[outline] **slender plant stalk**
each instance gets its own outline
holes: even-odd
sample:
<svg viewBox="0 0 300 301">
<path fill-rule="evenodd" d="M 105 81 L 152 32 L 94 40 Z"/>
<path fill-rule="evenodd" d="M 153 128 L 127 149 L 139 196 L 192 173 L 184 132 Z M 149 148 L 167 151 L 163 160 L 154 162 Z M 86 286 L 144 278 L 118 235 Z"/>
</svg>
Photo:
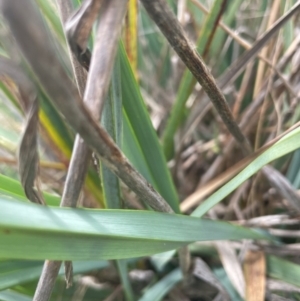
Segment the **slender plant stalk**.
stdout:
<svg viewBox="0 0 300 301">
<path fill-rule="evenodd" d="M 33 300 L 34 301 L 40 301 L 49 300 L 52 293 L 53 288 L 55 284 L 58 273 L 61 265 L 61 261 L 45 261 L 41 276 L 38 283 Z"/>
<path fill-rule="evenodd" d="M 187 38 L 180 24 L 168 5 L 165 0 L 152 0 L 154 1 L 141 0 L 144 6 L 150 16 L 160 29 L 176 52 L 192 73 L 201 85 L 220 115 L 228 130 L 235 138 L 245 152 L 250 154 L 251 150 L 250 145 L 235 121 L 225 98 L 205 64 L 202 58 Z"/>
</svg>

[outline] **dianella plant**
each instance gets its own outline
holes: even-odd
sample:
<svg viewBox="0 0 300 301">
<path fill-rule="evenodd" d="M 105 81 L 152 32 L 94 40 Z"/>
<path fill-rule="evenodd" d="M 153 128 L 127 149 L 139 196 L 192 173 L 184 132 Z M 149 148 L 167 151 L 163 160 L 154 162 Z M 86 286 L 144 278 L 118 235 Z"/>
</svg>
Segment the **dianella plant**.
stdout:
<svg viewBox="0 0 300 301">
<path fill-rule="evenodd" d="M 300 1 L 176 0 L 0 0 L 0 300 L 32 300 L 37 301 L 60 300 L 125 300 L 129 301 L 178 300 L 300 300 L 299 230 L 300 196 L 300 180 L 299 29 Z"/>
</svg>

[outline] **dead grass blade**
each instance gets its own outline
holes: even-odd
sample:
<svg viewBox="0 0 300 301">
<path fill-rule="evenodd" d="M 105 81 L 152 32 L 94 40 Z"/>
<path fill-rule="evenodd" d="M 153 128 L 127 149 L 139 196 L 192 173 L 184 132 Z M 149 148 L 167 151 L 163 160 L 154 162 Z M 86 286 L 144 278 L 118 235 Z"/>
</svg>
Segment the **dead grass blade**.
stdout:
<svg viewBox="0 0 300 301">
<path fill-rule="evenodd" d="M 261 301 L 265 300 L 266 272 L 266 263 L 265 256 L 263 251 L 256 251 L 248 250 L 246 254 L 243 267 L 244 267 L 244 272 L 246 284 L 246 301 Z"/>
<path fill-rule="evenodd" d="M 95 40 L 87 84 L 84 96 L 84 101 L 94 114 L 95 118 L 99 120 L 102 112 L 105 97 L 107 93 L 111 76 L 119 39 L 120 38 L 123 21 L 125 17 L 127 6 L 127 0 L 118 1 L 104 0 L 100 13 L 100 19 Z"/>
<path fill-rule="evenodd" d="M 45 205 L 45 202 L 43 201 L 42 194 L 34 189 L 34 183 L 36 182 L 39 168 L 39 164 L 38 145 L 37 141 L 39 121 L 38 114 L 38 102 L 36 97 L 27 111 L 26 114 L 27 123 L 21 140 L 18 157 L 19 165 L 19 172 L 22 185 L 26 194 L 27 198 L 33 202 Z"/>
<path fill-rule="evenodd" d="M 221 241 L 223 242 L 216 242 L 216 247 L 218 251 L 223 267 L 226 272 L 226 273 L 232 284 L 236 290 L 243 299 L 245 298 L 245 281 L 241 265 L 234 249 L 230 244 L 230 243 L 226 241 Z"/>
<path fill-rule="evenodd" d="M 70 47 L 72 51 L 75 55 L 80 63 L 82 65 L 88 70 L 90 62 L 91 56 L 87 46 L 89 35 L 92 29 L 93 24 L 97 17 L 103 0 L 85 0 L 82 4 L 78 10 L 73 14 L 66 24 L 66 31 L 67 37 Z"/>
<path fill-rule="evenodd" d="M 217 242 L 215 243 L 220 259 L 228 277 L 238 293 L 244 300 L 245 294 L 245 281 L 241 265 L 234 249 L 230 244 L 229 242 L 225 241 L 221 242 Z"/>
<path fill-rule="evenodd" d="M 227 301 L 231 300 L 227 292 L 206 263 L 205 261 L 198 257 L 195 261 L 194 266 L 193 275 L 198 278 L 210 284 L 218 289 L 222 297 L 221 301 L 222 300 Z"/>
<path fill-rule="evenodd" d="M 56 58 L 54 50 L 47 36 L 47 32 L 39 14 L 33 5 L 32 1 L 28 1 L 26 6 L 21 5 L 22 0 L 16 0 L 12 2 L 8 0 L 3 0 L 1 3 L 2 12 L 8 22 L 10 29 L 23 53 L 40 81 L 52 100 L 71 125 L 81 136 L 89 146 L 97 152 L 105 164 L 126 184 L 139 196 L 155 210 L 166 212 L 173 212 L 169 205 L 164 200 L 142 176 L 135 170 L 103 128 L 97 124 L 97 123 L 87 110 L 83 104 L 77 90 Z M 28 19 L 33 20 L 28 23 Z"/>
<path fill-rule="evenodd" d="M 228 130 L 235 138 L 241 146 L 243 150 L 247 153 L 251 152 L 251 147 L 235 121 L 228 105 L 222 93 L 201 57 L 187 38 L 180 24 L 168 5 L 164 0 L 156 0 L 152 1 L 142 0 L 144 6 L 150 16 L 160 29 L 176 52 L 192 73 L 200 84 L 214 105 L 220 115 Z"/>
<path fill-rule="evenodd" d="M 268 175 L 267 178 L 271 185 L 276 188 L 279 193 L 289 202 L 291 206 L 297 210 L 299 213 L 300 211 L 300 197 L 296 190 L 295 190 L 286 178 L 280 172 L 273 168 L 270 168 L 270 166 L 265 166 L 263 169 L 265 175 Z"/>
<path fill-rule="evenodd" d="M 82 67 L 78 64 L 77 59 L 82 64 L 77 52 L 74 53 L 74 45 L 79 44 L 77 48 L 84 49 L 87 38 L 81 36 L 85 34 L 88 36 L 89 30 L 85 27 L 83 32 L 77 27 L 73 30 L 78 36 L 69 37 L 70 47 L 73 52 L 72 61 L 72 65 L 80 95 L 84 95 L 84 88 L 86 87 L 86 91 L 84 100 L 95 119 L 99 120 L 101 115 L 104 100 L 109 84 L 111 72 L 116 51 L 117 44 L 121 29 L 122 23 L 126 10 L 126 0 L 123 5 L 114 1 L 105 1 L 102 10 L 101 20 L 98 25 L 97 38 L 91 63 L 91 66 L 86 85 L 86 74 Z M 77 135 L 75 140 L 74 147 L 61 202 L 61 206 L 75 207 L 81 191 L 87 171 L 89 161 L 91 156 L 91 152 L 81 137 Z M 50 280 L 56 278 L 61 262 L 55 261 L 53 262 L 46 262 L 35 295 L 34 300 L 48 300 L 51 295 L 51 291 L 48 287 L 53 287 L 54 283 Z M 57 0 L 58 5 L 62 22 L 64 25 L 68 17 L 72 8 L 70 0 L 65 1 Z M 72 286 L 72 262 L 65 262 L 65 270 L 67 287 Z M 85 12 L 91 13 L 93 18 L 95 7 L 92 6 L 88 8 L 85 3 L 79 10 L 84 9 Z M 77 19 L 80 25 L 86 26 L 90 24 L 81 24 L 82 19 Z M 69 36 L 73 28 L 69 24 Z M 103 47 L 103 41 L 106 41 L 106 47 Z M 111 29 L 114 33 L 112 36 Z M 74 15 L 78 18 L 78 14 Z M 86 64 L 89 66 L 90 62 Z"/>
<path fill-rule="evenodd" d="M 37 179 L 39 167 L 38 142 L 38 128 L 39 124 L 38 111 L 39 106 L 38 103 L 37 94 L 34 87 L 22 70 L 22 69 L 9 59 L 1 56 L 0 59 L 0 77 L 8 77 L 11 79 L 17 84 L 19 91 L 21 106 L 26 114 L 26 124 L 19 148 L 18 160 L 20 179 L 26 195 L 29 200 L 36 203 L 45 205 L 42 195 L 39 190 L 38 180 Z M 37 192 L 34 188 L 36 181 Z"/>
</svg>

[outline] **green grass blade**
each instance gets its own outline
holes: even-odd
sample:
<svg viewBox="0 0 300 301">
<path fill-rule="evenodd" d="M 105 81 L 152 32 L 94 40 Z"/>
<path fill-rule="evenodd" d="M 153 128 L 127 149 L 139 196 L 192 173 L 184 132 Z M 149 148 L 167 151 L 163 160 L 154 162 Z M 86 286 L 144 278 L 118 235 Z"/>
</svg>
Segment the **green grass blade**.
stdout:
<svg viewBox="0 0 300 301">
<path fill-rule="evenodd" d="M 300 281 L 299 283 L 300 275 L 300 265 L 280 258 L 276 256 L 267 256 L 267 272 L 270 277 L 278 279 L 284 282 L 292 284 L 298 287 L 300 287 Z"/>
<path fill-rule="evenodd" d="M 122 125 L 122 96 L 120 80 L 120 67 L 118 53 L 117 55 L 112 75 L 112 79 L 108 97 L 105 102 L 102 117 L 102 124 L 108 133 L 117 144 L 120 148 L 121 143 Z M 120 188 L 118 179 L 105 165 L 101 163 L 101 174 L 103 193 L 105 203 L 107 208 L 112 209 L 120 209 Z"/>
<path fill-rule="evenodd" d="M 125 110 L 123 108 L 123 138 L 122 149 L 124 153 L 129 160 L 135 167 L 145 178 L 149 182 L 153 185 L 155 181 L 148 167 L 147 162 L 140 144 L 136 136 L 133 128 L 129 120 Z"/>
<path fill-rule="evenodd" d="M 167 123 L 162 139 L 163 148 L 165 155 L 167 159 L 171 159 L 173 155 L 174 147 L 174 136 L 177 129 L 180 125 L 183 119 L 185 110 L 185 105 L 195 85 L 196 81 L 190 71 L 186 69 L 182 78 L 176 98 L 175 102 L 171 110 L 170 116 Z M 220 17 L 220 13 L 222 13 L 224 9 L 224 0 L 215 0 L 214 4 L 209 15 L 207 16 L 204 24 L 201 30 L 197 44 L 197 48 L 200 54 L 200 55 L 204 55 L 207 51 L 211 40 L 215 32 L 216 28 L 216 24 Z"/>
<path fill-rule="evenodd" d="M 177 283 L 183 279 L 183 276 L 180 269 L 178 268 L 177 268 L 170 273 L 159 281 L 145 292 L 145 294 L 138 300 L 141 301 L 158 301 L 162 299 L 176 284 Z"/>
<path fill-rule="evenodd" d="M 0 300 L 7 301 L 17 301 L 15 300 L 22 301 L 32 301 L 32 298 L 29 297 L 23 294 L 16 292 L 15 292 L 11 290 L 0 291 Z"/>
<path fill-rule="evenodd" d="M 30 281 L 37 280 L 41 274 L 43 267 L 43 262 L 35 261 L 26 261 L 13 260 L 9 261 L 0 261 L 0 290 L 2 290 L 22 284 Z M 85 273 L 97 269 L 101 269 L 106 267 L 110 264 L 106 261 L 96 261 L 76 262 L 76 260 L 73 264 L 73 270 L 74 274 Z M 59 275 L 64 275 L 64 268 L 62 267 L 59 272 Z"/>
<path fill-rule="evenodd" d="M 256 231 L 233 225 L 228 223 L 205 220 L 187 216 L 146 211 L 116 210 L 96 210 L 48 207 L 40 206 L 35 204 L 15 201 L 4 196 L 0 196 L 0 258 L 46 260 L 94 260 L 131 258 L 150 255 L 174 249 L 194 241 L 238 239 L 268 239 L 268 237 Z"/>
<path fill-rule="evenodd" d="M 127 301 L 133 301 L 135 300 L 134 296 L 130 282 L 128 275 L 127 262 L 127 260 L 118 260 L 116 261 L 123 288 L 126 298 Z"/>
<path fill-rule="evenodd" d="M 119 53 L 117 53 L 112 74 L 111 84 L 108 97 L 105 102 L 102 117 L 102 123 L 104 127 L 109 134 L 119 147 L 121 147 L 122 137 L 122 96 L 120 70 L 120 62 Z M 101 173 L 103 193 L 106 206 L 106 208 L 113 209 L 117 209 L 121 208 L 121 194 L 119 180 L 105 165 L 101 163 Z M 127 260 L 117 260 L 116 262 L 127 301 L 133 301 L 134 299 L 132 290 L 128 276 L 127 265 Z"/>
<path fill-rule="evenodd" d="M 8 195 L 19 200 L 24 201 L 28 201 L 26 197 L 22 186 L 19 182 L 15 180 L 0 174 L 0 194 Z M 44 198 L 47 204 L 51 206 L 59 206 L 60 201 L 60 197 L 58 197 L 48 193 L 43 193 Z"/>
<path fill-rule="evenodd" d="M 215 275 L 219 280 L 228 293 L 232 301 L 243 301 L 243 300 L 235 289 L 227 275 L 227 274 L 223 268 L 216 268 L 218 269 L 214 269 L 213 271 Z"/>
<path fill-rule="evenodd" d="M 300 148 L 300 127 L 295 129 L 286 135 L 271 147 L 250 163 L 246 168 L 230 181 L 207 199 L 193 211 L 192 216 L 202 217 L 205 213 L 222 200 L 250 177 L 258 171 L 264 166 L 272 161 L 281 157 L 299 148 Z"/>
<path fill-rule="evenodd" d="M 61 152 L 65 158 L 70 158 L 72 150 L 74 139 L 74 135 L 66 125 L 62 117 L 58 112 L 51 102 L 48 96 L 41 90 L 39 94 L 40 106 L 39 118 L 42 125 L 48 134 L 51 140 L 53 141 L 59 152 Z"/>
<path fill-rule="evenodd" d="M 288 168 L 286 175 L 287 179 L 292 183 L 295 188 L 299 188 L 296 186 L 295 185 L 295 181 L 299 173 L 300 159 L 300 150 L 297 150 L 293 153 L 291 161 Z"/>
<path fill-rule="evenodd" d="M 129 146 L 126 147 L 126 140 L 133 140 L 138 143 L 139 147 L 134 150 L 130 147 L 134 154 L 142 165 L 135 166 L 141 174 L 147 178 L 150 182 L 164 198 L 169 204 L 175 212 L 179 213 L 179 202 L 177 194 L 168 169 L 166 163 L 161 147 L 156 134 L 154 130 L 146 108 L 133 74 L 122 44 L 119 49 L 120 56 L 122 84 L 123 105 L 127 120 L 124 123 L 124 135 L 123 139 L 125 147 L 123 149 L 125 155 L 132 158 L 133 154 L 126 152 L 129 150 Z M 134 133 L 134 137 L 128 137 L 126 136 Z M 125 124 L 128 120 L 129 124 Z"/>
<path fill-rule="evenodd" d="M 172 259 L 176 252 L 176 250 L 173 250 L 162 253 L 156 254 L 152 256 L 151 257 L 151 262 L 154 266 L 156 270 L 160 272 L 163 271 L 164 268 L 167 263 Z"/>
</svg>

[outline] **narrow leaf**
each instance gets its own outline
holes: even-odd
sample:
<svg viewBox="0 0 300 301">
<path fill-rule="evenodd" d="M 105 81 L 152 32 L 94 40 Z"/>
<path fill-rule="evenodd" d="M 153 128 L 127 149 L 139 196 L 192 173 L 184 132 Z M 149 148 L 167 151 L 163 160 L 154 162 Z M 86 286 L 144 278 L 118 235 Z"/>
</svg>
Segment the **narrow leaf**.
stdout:
<svg viewBox="0 0 300 301">
<path fill-rule="evenodd" d="M 247 166 L 245 169 L 236 176 L 220 189 L 213 194 L 200 205 L 193 211 L 192 216 L 196 216 L 201 217 L 209 210 L 215 205 L 221 201 L 250 177 L 263 167 L 272 161 L 285 155 L 299 148 L 300 148 L 300 129 L 299 127 L 286 135 L 271 147 L 264 152 Z"/>
<path fill-rule="evenodd" d="M 23 201 L 27 200 L 24 191 L 20 182 L 0 174 L 0 194 L 8 195 L 18 199 L 19 200 Z M 47 193 L 43 193 L 43 196 L 47 204 L 51 206 L 58 206 L 60 201 L 60 197 Z"/>
<path fill-rule="evenodd" d="M 150 255 L 174 249 L 194 241 L 229 239 L 263 239 L 268 237 L 255 231 L 227 223 L 200 219 L 186 216 L 146 211 L 114 210 L 90 210 L 66 208 L 53 208 L 36 205 L 32 203 L 18 202 L 4 196 L 0 196 L 1 209 L 0 214 L 0 258 L 23 259 L 77 260 L 122 259 Z"/>
<path fill-rule="evenodd" d="M 180 269 L 178 268 L 177 268 L 159 281 L 154 285 L 148 289 L 147 290 L 143 296 L 138 300 L 140 301 L 160 301 L 177 283 L 183 279 L 183 276 Z"/>
<path fill-rule="evenodd" d="M 124 133 L 123 148 L 124 152 L 141 174 L 153 185 L 169 204 L 175 212 L 179 213 L 179 200 L 167 166 L 166 161 L 156 134 L 154 130 L 145 105 L 134 77 L 123 46 L 119 47 L 120 56 L 122 83 L 122 89 L 124 113 Z"/>
<path fill-rule="evenodd" d="M 35 261 L 29 261 L 12 260 L 8 261 L 0 261 L 0 290 L 16 286 L 26 282 L 32 281 L 38 279 L 42 271 L 43 266 L 43 262 Z M 108 266 L 108 261 L 94 261 L 78 262 L 74 261 L 73 264 L 73 270 L 74 274 L 85 273 L 94 270 L 103 268 Z M 59 272 L 59 275 L 64 275 L 64 270 L 62 267 Z"/>
<path fill-rule="evenodd" d="M 284 259 L 282 259 L 276 256 L 267 256 L 267 272 L 269 276 L 294 285 L 300 287 L 299 278 L 300 280 L 300 265 Z"/>
</svg>

